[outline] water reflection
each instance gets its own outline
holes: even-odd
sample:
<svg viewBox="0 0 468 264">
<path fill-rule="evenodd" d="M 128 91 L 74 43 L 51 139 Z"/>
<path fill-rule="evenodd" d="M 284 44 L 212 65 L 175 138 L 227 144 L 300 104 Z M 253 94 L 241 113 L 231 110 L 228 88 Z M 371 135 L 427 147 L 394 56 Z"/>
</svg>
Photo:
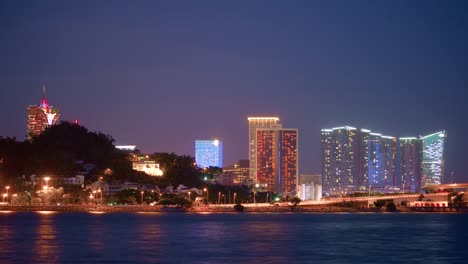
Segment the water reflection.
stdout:
<svg viewBox="0 0 468 264">
<path fill-rule="evenodd" d="M 33 248 L 33 262 L 57 263 L 59 258 L 59 249 L 57 244 L 56 233 L 55 225 L 53 215 L 48 213 L 41 213 L 39 219 L 35 240 Z"/>
<path fill-rule="evenodd" d="M 158 260 L 165 250 L 164 247 L 168 242 L 165 235 L 165 230 L 160 224 L 147 222 L 148 221 L 143 221 L 138 224 L 138 235 L 134 241 L 135 247 L 138 251 L 144 253 L 139 256 L 140 261 L 150 263 L 154 262 Z"/>
<path fill-rule="evenodd" d="M 352 214 L 348 215 L 322 214 L 212 214 L 208 215 L 192 214 L 152 214 L 108 213 L 104 214 L 72 213 L 42 214 L 34 213 L 16 213 L 7 215 L 0 215 L 0 263 L 120 263 L 331 263 L 465 263 L 468 256 L 464 242 L 468 240 L 468 214 L 451 215 L 409 214 Z"/>
<path fill-rule="evenodd" d="M 288 225 L 280 222 L 250 222 L 243 227 L 241 232 L 248 234 L 248 238 L 245 242 L 245 246 L 250 249 L 253 254 L 247 252 L 246 257 L 248 261 L 253 263 L 260 256 L 262 257 L 262 261 L 269 263 L 288 263 L 289 247 L 292 241 L 288 241 L 289 236 L 284 235 L 288 233 Z"/>
<path fill-rule="evenodd" d="M 106 224 L 100 217 L 98 217 L 90 224 L 88 237 L 89 239 L 89 244 L 95 253 L 100 254 L 103 252 L 105 245 L 105 238 L 106 232 L 105 228 Z"/>
<path fill-rule="evenodd" d="M 14 263 L 10 261 L 12 260 L 10 259 L 4 259 L 4 257 L 7 257 L 12 252 L 14 245 L 12 239 L 13 232 L 11 226 L 7 224 L 8 225 L 0 225 L 0 262 L 3 263 Z"/>
</svg>

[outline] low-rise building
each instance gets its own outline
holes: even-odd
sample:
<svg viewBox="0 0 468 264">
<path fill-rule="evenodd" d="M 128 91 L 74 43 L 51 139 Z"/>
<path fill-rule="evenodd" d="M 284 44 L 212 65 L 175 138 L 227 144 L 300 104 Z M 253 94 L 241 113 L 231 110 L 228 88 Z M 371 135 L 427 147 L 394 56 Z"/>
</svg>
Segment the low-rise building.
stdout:
<svg viewBox="0 0 468 264">
<path fill-rule="evenodd" d="M 318 200 L 322 199 L 322 178 L 320 174 L 301 174 L 299 178 L 299 183 L 298 190 L 299 198 L 302 200 Z"/>
</svg>

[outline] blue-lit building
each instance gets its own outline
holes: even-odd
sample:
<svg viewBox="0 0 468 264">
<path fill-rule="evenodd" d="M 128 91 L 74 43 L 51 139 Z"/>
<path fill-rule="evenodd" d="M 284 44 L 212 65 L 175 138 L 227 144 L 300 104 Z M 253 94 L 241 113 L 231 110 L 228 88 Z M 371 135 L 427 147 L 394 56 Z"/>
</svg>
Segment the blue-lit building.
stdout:
<svg viewBox="0 0 468 264">
<path fill-rule="evenodd" d="M 195 159 L 198 167 L 204 168 L 205 167 L 217 167 L 222 168 L 223 164 L 223 145 L 221 141 L 216 139 L 214 140 L 195 140 Z"/>
</svg>

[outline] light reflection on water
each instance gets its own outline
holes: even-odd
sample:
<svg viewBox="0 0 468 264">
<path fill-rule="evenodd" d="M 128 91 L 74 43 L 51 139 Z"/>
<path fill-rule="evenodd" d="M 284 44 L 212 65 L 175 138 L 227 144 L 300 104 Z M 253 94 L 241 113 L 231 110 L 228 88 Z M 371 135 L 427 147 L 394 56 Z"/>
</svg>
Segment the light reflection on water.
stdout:
<svg viewBox="0 0 468 264">
<path fill-rule="evenodd" d="M 13 213 L 0 215 L 0 263 L 190 263 L 391 263 L 465 263 L 468 256 L 464 244 L 468 239 L 467 214 L 257 214 L 193 214 L 175 213 L 155 214 L 115 213 L 102 214 L 72 213 L 39 214 L 34 213 Z"/>
<path fill-rule="evenodd" d="M 2 260 L 2 256 L 8 256 L 10 253 L 11 255 L 14 250 L 14 246 L 10 241 L 12 240 L 13 230 L 7 225 L 0 225 L 0 260 Z M 13 263 L 12 259 L 7 259 L 4 261 L 0 261 L 1 263 L 10 264 L 8 263 Z"/>
<path fill-rule="evenodd" d="M 53 216 L 49 213 L 41 213 L 37 227 L 36 236 L 34 239 L 35 243 L 32 250 L 33 254 L 33 261 L 41 262 L 54 263 L 58 263 L 58 258 L 59 248 L 57 244 L 55 225 Z"/>
</svg>

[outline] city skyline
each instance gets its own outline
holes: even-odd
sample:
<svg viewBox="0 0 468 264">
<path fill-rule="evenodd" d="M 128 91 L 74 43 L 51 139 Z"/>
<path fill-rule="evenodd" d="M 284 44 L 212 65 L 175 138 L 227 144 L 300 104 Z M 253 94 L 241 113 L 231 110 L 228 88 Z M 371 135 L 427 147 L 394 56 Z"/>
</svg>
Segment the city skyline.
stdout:
<svg viewBox="0 0 468 264">
<path fill-rule="evenodd" d="M 463 121 L 468 112 L 464 99 L 467 67 L 466 50 L 468 19 L 465 14 L 467 3 L 433 1 L 360 4 L 300 1 L 290 5 L 275 3 L 264 4 L 257 2 L 232 4 L 217 2 L 184 5 L 144 2 L 139 8 L 125 2 L 101 3 L 70 3 L 59 5 L 53 2 L 31 3 L 27 8 L 15 1 L 1 3 L 2 35 L 4 40 L 0 45 L 4 60 L 0 67 L 2 88 L 0 122 L 2 126 L 1 135 L 25 139 L 25 107 L 36 103 L 40 93 L 40 84 L 45 80 L 48 88 L 48 100 L 60 108 L 62 120 L 77 120 L 91 130 L 113 135 L 118 144 L 136 144 L 145 152 L 174 152 L 182 154 L 193 154 L 193 140 L 213 135 L 223 139 L 226 152 L 225 165 L 248 157 L 248 141 L 246 116 L 278 116 L 288 126 L 298 127 L 301 133 L 300 173 L 320 172 L 320 128 L 346 124 L 367 127 L 393 135 L 410 136 L 426 135 L 444 128 L 451 134 L 446 144 L 446 169 L 454 172 L 453 181 L 468 182 L 468 166 L 464 149 L 468 127 Z"/>
<path fill-rule="evenodd" d="M 419 192 L 424 187 L 428 185 L 450 183 L 451 179 L 445 179 L 445 140 L 448 134 L 445 130 L 427 135 L 416 137 L 401 137 L 387 136 L 367 129 L 348 126 L 342 126 L 329 129 L 322 129 L 322 174 L 325 192 L 329 193 L 350 192 L 370 190 L 370 187 L 380 190 L 391 190 L 395 188 Z"/>
</svg>

